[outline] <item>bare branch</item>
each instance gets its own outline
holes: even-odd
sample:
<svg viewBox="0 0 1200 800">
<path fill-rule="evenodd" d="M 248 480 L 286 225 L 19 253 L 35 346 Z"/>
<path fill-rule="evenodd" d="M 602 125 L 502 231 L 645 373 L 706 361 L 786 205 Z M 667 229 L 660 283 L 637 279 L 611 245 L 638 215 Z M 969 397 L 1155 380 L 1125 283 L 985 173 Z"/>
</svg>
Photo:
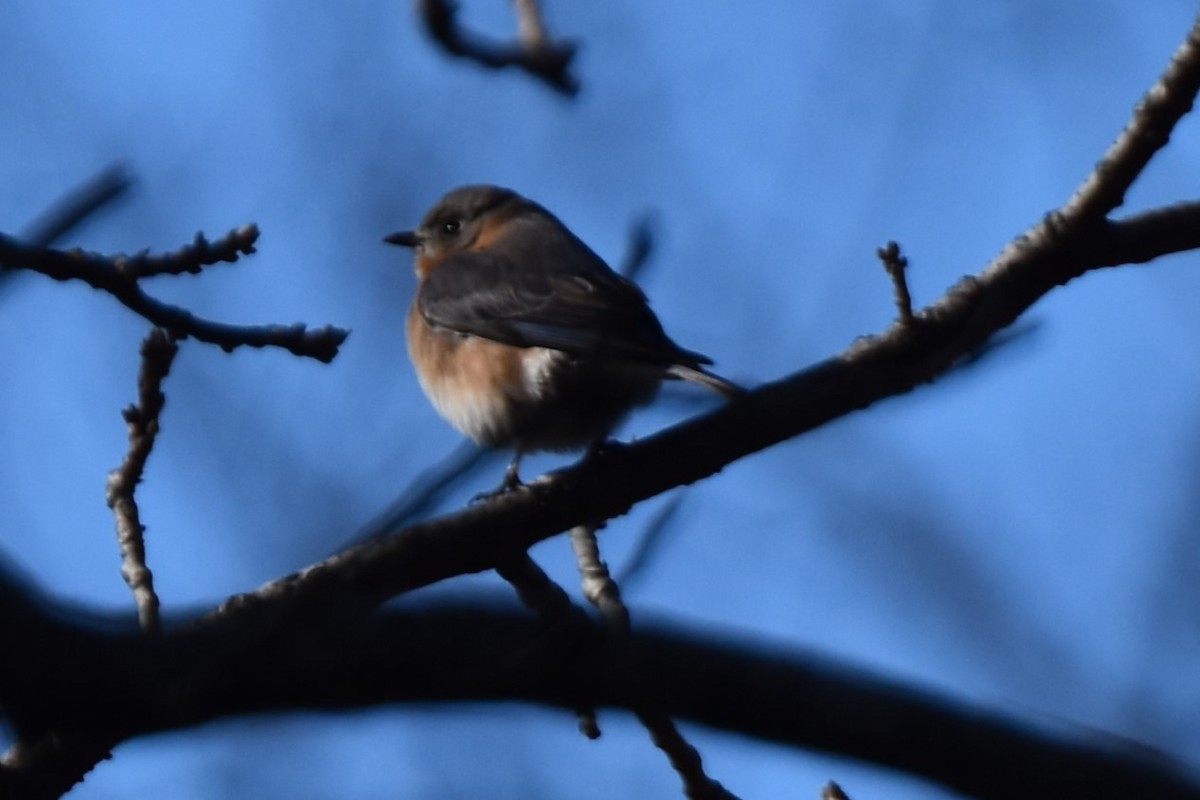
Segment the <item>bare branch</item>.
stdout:
<svg viewBox="0 0 1200 800">
<path fill-rule="evenodd" d="M 541 620 L 553 626 L 571 628 L 580 626 L 590 627 L 593 623 L 570 599 L 564 590 L 550 579 L 547 575 L 527 553 L 522 553 L 497 564 L 496 573 L 512 586 L 522 603 Z M 587 738 L 594 740 L 602 735 L 597 722 L 595 708 L 590 705 L 582 705 L 575 708 L 579 731 Z"/>
<path fill-rule="evenodd" d="M 1166 145 L 1175 126 L 1192 108 L 1195 97 L 1200 88 L 1200 18 L 1198 18 L 1159 79 L 1145 94 L 1135 109 L 1132 118 L 1074 194 L 1059 211 L 1059 224 L 1078 226 L 1097 222 L 1124 202 L 1125 194 L 1155 154 Z"/>
<path fill-rule="evenodd" d="M 1088 262 L 1094 262 L 1097 267 L 1145 263 L 1162 256 L 1200 248 L 1200 199 L 1158 208 L 1126 217 L 1114 222 L 1108 222 L 1091 232 L 1086 242 L 1080 242 L 1081 258 Z"/>
<path fill-rule="evenodd" d="M 734 795 L 705 773 L 700 754 L 681 733 L 668 715 L 649 707 L 636 707 L 633 712 L 650 735 L 652 741 L 667 757 L 670 764 L 681 779 L 685 796 L 694 800 L 737 800 Z M 630 615 L 620 595 L 620 590 L 600 556 L 595 526 L 588 524 L 574 526 L 569 534 L 581 580 L 581 588 L 586 599 L 598 609 L 607 628 L 617 636 L 628 636 L 631 630 Z"/>
<path fill-rule="evenodd" d="M 421 471 L 387 507 L 364 525 L 351 538 L 349 544 L 361 542 L 393 531 L 424 513 L 450 489 L 496 453 L 494 449 L 482 448 L 465 439 L 442 460 Z"/>
<path fill-rule="evenodd" d="M 58 730 L 115 729 L 121 736 L 187 726 L 233 715 L 302 708 L 343 709 L 385 702 L 520 700 L 569 708 L 591 703 L 622 708 L 645 708 L 770 741 L 842 754 L 926 777 L 972 797 L 1195 798 L 1200 787 L 1178 764 L 1112 737 L 1071 738 L 915 687 L 866 675 L 858 667 L 771 643 L 713 639 L 712 634 L 648 628 L 622 636 L 591 625 L 570 628 L 571 647 L 526 614 L 465 607 L 353 617 L 314 610 L 274 617 L 277 624 L 250 630 L 220 619 L 173 627 L 158 638 L 113 631 L 109 621 L 63 622 L 23 603 L 0 598 L 0 634 L 21 658 L 0 659 L 0 703 L 20 727 L 35 719 Z M 31 777 L 6 765 L 0 769 L 0 795 L 17 781 Z"/>
<path fill-rule="evenodd" d="M 96 765 L 111 757 L 111 750 L 121 741 L 118 735 L 101 735 L 92 730 L 85 731 L 61 729 L 53 733 L 44 733 L 34 738 L 20 740 L 0 756 L 0 796 L 24 800 L 55 800 L 70 791 Z"/>
<path fill-rule="evenodd" d="M 682 503 L 686 492 L 682 491 L 675 493 L 652 517 L 643 530 L 628 560 L 616 580 L 618 584 L 628 586 L 650 562 Z"/>
<path fill-rule="evenodd" d="M 254 245 L 260 233 L 256 225 L 250 224 L 230 231 L 212 243 L 199 231 L 192 242 L 171 253 L 153 256 L 146 250 L 131 256 L 119 255 L 103 260 L 110 263 L 122 277 L 135 279 L 160 275 L 197 274 L 205 267 L 220 263 L 234 263 L 243 255 L 250 255 L 256 252 Z"/>
<path fill-rule="evenodd" d="M 159 429 L 159 415 L 165 402 L 161 387 L 177 351 L 177 345 L 165 331 L 154 328 L 144 341 L 141 349 L 142 363 L 138 383 L 139 402 L 122 411 L 129 430 L 129 449 L 121 465 L 108 474 L 105 500 L 114 513 L 118 542 L 122 556 L 121 574 L 133 592 L 139 625 L 145 632 L 160 632 L 159 601 L 154 589 L 152 572 L 146 563 L 144 533 L 134 495 Z M 96 764 L 105 759 L 120 740 L 119 736 L 97 730 L 59 731 L 20 739 L 0 759 L 0 766 L 19 777 L 19 791 L 4 792 L 5 796 L 33 798 L 55 798 L 66 792 Z"/>
<path fill-rule="evenodd" d="M 623 258 L 618 272 L 626 278 L 636 281 L 644 268 L 653 252 L 655 243 L 655 217 L 651 214 L 645 214 L 634 220 L 630 230 L 628 248 Z"/>
<path fill-rule="evenodd" d="M 43 213 L 34 222 L 27 226 L 21 238 L 31 246 L 48 247 L 78 225 L 85 219 L 126 194 L 132 186 L 132 181 L 123 165 L 115 164 L 105 168 L 81 186 L 72 191 Z"/>
<path fill-rule="evenodd" d="M 569 66 L 576 52 L 576 46 L 568 40 L 552 40 L 547 37 L 535 4 L 529 0 L 517 0 L 519 44 L 515 46 L 490 43 L 463 30 L 457 20 L 457 4 L 451 0 L 420 0 L 418 5 L 421 17 L 430 36 L 449 54 L 465 58 L 492 69 L 516 67 L 537 78 L 564 95 L 573 96 L 579 91 L 578 81 L 569 73 Z"/>
<path fill-rule="evenodd" d="M 154 328 L 143 342 L 141 350 L 142 364 L 138 380 L 138 404 L 127 407 L 123 412 L 129 435 L 129 449 L 120 466 L 109 473 L 106 485 L 106 500 L 115 517 L 118 543 L 122 554 L 122 576 L 133 592 L 140 626 L 147 632 L 159 632 L 159 600 L 154 590 L 152 573 L 146 562 L 144 532 L 134 494 L 159 430 L 159 416 L 165 402 L 161 385 L 169 371 L 178 348 L 175 342 L 165 330 Z"/>
<path fill-rule="evenodd" d="M 146 275 L 194 272 L 209 264 L 234 261 L 242 254 L 252 253 L 258 234 L 256 226 L 248 225 L 235 230 L 211 244 L 199 234 L 194 242 L 174 253 L 153 257 L 143 254 L 131 257 L 120 255 L 111 257 L 75 250 L 65 252 L 22 245 L 13 238 L 0 234 L 0 266 L 4 269 L 25 268 L 58 280 L 82 280 L 94 288 L 108 292 L 124 305 L 177 338 L 193 337 L 230 351 L 239 346 L 263 347 L 272 346 L 283 348 L 296 355 L 314 358 L 324 362 L 331 361 L 349 332 L 330 325 L 309 331 L 304 325 L 235 326 L 202 319 L 183 309 L 155 300 L 142 290 L 138 280 Z"/>
<path fill-rule="evenodd" d="M 581 589 L 584 596 L 600 613 L 601 617 L 611 630 L 622 633 L 628 633 L 630 629 L 630 618 L 628 610 L 621 597 L 619 588 L 611 577 L 607 565 L 600 557 L 595 525 L 581 524 L 571 528 L 568 534 L 581 580 Z"/>
</svg>

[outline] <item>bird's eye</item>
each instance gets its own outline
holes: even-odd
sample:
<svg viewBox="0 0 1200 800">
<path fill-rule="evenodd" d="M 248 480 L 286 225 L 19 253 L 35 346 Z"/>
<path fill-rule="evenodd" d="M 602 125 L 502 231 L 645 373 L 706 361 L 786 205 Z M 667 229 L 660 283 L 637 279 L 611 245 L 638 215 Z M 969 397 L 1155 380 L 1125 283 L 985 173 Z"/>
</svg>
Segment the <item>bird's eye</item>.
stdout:
<svg viewBox="0 0 1200 800">
<path fill-rule="evenodd" d="M 441 232 L 445 235 L 452 236 L 458 233 L 461 228 L 461 222 L 458 220 L 449 220 L 442 223 L 441 228 Z"/>
</svg>

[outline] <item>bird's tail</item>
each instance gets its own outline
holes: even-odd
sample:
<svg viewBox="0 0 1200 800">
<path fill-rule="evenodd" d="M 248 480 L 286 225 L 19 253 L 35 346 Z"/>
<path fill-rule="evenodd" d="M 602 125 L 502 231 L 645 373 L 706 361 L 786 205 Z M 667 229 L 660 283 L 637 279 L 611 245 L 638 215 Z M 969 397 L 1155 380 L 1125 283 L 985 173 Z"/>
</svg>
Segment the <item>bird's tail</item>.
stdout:
<svg viewBox="0 0 1200 800">
<path fill-rule="evenodd" d="M 733 398 L 746 393 L 746 389 L 699 366 L 693 367 L 680 364 L 674 364 L 668 370 L 668 375 L 698 384 L 729 398 Z"/>
</svg>

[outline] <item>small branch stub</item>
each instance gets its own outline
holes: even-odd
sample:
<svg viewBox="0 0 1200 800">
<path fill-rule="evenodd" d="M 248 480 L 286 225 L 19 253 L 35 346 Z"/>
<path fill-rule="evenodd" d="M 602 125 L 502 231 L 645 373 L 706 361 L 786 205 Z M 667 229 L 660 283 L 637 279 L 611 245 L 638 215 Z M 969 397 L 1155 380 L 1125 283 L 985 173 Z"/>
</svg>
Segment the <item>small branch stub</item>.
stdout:
<svg viewBox="0 0 1200 800">
<path fill-rule="evenodd" d="M 911 326 L 914 320 L 911 297 L 907 283 L 906 272 L 908 261 L 902 254 L 899 245 L 893 241 L 889 241 L 886 245 L 877 249 L 876 254 L 892 280 L 896 304 L 898 309 L 900 323 L 905 327 Z"/>
</svg>

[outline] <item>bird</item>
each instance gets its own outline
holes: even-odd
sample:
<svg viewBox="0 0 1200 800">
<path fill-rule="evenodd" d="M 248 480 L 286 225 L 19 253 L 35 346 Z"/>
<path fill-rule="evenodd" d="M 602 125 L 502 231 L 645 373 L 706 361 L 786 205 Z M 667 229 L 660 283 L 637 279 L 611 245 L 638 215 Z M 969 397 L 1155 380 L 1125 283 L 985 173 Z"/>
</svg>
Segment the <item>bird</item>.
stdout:
<svg viewBox="0 0 1200 800">
<path fill-rule="evenodd" d="M 732 399 L 745 390 L 704 368 L 713 361 L 701 353 L 682 348 L 667 335 L 639 286 L 613 270 L 546 208 L 510 189 L 480 183 L 453 189 L 432 205 L 415 229 L 389 234 L 383 241 L 413 249 L 417 287 L 406 317 L 407 349 L 423 391 L 440 415 L 465 436 L 484 446 L 512 448 L 514 454 L 497 494 L 520 488 L 519 466 L 523 455 L 536 451 L 596 451 L 631 410 L 652 401 L 663 379 L 686 379 Z"/>
</svg>

